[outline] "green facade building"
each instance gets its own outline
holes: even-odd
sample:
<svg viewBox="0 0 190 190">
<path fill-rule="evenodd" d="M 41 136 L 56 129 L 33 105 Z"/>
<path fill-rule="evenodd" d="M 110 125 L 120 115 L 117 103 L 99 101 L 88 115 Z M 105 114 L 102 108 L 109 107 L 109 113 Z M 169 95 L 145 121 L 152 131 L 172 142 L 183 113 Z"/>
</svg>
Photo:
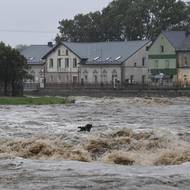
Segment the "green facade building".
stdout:
<svg viewBox="0 0 190 190">
<path fill-rule="evenodd" d="M 186 32 L 182 31 L 168 31 L 166 32 L 162 32 L 155 41 L 154 41 L 149 50 L 149 70 L 151 77 L 152 80 L 155 81 L 158 79 L 164 79 L 168 82 L 176 82 L 177 80 L 177 56 L 176 52 L 177 50 L 181 45 L 185 39 L 186 37 Z"/>
</svg>

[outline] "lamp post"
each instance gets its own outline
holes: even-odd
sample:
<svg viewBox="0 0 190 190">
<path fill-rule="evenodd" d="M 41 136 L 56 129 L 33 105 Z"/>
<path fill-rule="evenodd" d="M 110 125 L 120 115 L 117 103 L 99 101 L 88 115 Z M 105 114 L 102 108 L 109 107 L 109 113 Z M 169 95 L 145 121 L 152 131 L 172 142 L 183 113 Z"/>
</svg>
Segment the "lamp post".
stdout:
<svg viewBox="0 0 190 190">
<path fill-rule="evenodd" d="M 80 67 L 81 66 L 77 65 L 78 77 L 78 86 L 80 83 Z"/>
<path fill-rule="evenodd" d="M 45 86 L 45 72 L 44 74 L 45 70 L 42 68 L 40 71 L 40 88 L 44 88 Z"/>
</svg>

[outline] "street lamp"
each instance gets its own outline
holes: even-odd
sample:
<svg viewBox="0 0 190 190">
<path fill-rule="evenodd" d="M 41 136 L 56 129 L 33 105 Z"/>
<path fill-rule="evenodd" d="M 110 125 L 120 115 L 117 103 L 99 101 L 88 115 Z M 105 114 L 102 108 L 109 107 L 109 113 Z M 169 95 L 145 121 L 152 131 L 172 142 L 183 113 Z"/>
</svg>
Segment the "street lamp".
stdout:
<svg viewBox="0 0 190 190">
<path fill-rule="evenodd" d="M 40 88 L 44 88 L 45 86 L 44 82 L 45 84 L 45 76 L 44 69 L 42 68 L 39 73 L 40 73 Z"/>
</svg>

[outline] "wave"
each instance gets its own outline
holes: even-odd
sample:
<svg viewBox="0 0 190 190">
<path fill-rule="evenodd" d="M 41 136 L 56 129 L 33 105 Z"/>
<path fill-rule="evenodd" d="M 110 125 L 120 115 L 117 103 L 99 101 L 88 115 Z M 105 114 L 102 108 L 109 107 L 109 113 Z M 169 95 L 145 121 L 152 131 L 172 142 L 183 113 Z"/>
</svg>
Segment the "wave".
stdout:
<svg viewBox="0 0 190 190">
<path fill-rule="evenodd" d="M 0 139 L 0 155 L 7 155 L 25 158 L 26 159 L 53 160 L 75 160 L 87 162 L 95 161 L 109 163 L 125 165 L 175 165 L 190 161 L 190 140 L 187 141 L 173 134 L 169 134 L 162 131 L 144 131 L 136 132 L 129 129 L 119 129 L 121 130 L 112 131 L 108 133 L 95 133 L 83 134 L 79 133 L 74 137 L 68 134 L 64 135 L 45 137 L 39 137 L 10 139 Z"/>
</svg>

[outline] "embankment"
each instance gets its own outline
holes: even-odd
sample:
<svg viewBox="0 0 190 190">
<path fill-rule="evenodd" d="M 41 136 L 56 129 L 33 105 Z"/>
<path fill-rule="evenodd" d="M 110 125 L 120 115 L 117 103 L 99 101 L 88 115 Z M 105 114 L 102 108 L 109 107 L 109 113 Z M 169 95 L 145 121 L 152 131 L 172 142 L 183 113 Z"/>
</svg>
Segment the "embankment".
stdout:
<svg viewBox="0 0 190 190">
<path fill-rule="evenodd" d="M 174 88 L 170 89 L 166 88 L 160 89 L 115 89 L 99 89 L 81 88 L 71 89 L 51 88 L 44 88 L 46 89 L 41 89 L 34 91 L 25 92 L 25 94 L 40 96 L 48 95 L 53 96 L 82 96 L 101 97 L 109 96 L 120 97 L 167 97 L 172 97 L 185 96 L 190 97 L 190 89 L 180 89 Z"/>
</svg>

